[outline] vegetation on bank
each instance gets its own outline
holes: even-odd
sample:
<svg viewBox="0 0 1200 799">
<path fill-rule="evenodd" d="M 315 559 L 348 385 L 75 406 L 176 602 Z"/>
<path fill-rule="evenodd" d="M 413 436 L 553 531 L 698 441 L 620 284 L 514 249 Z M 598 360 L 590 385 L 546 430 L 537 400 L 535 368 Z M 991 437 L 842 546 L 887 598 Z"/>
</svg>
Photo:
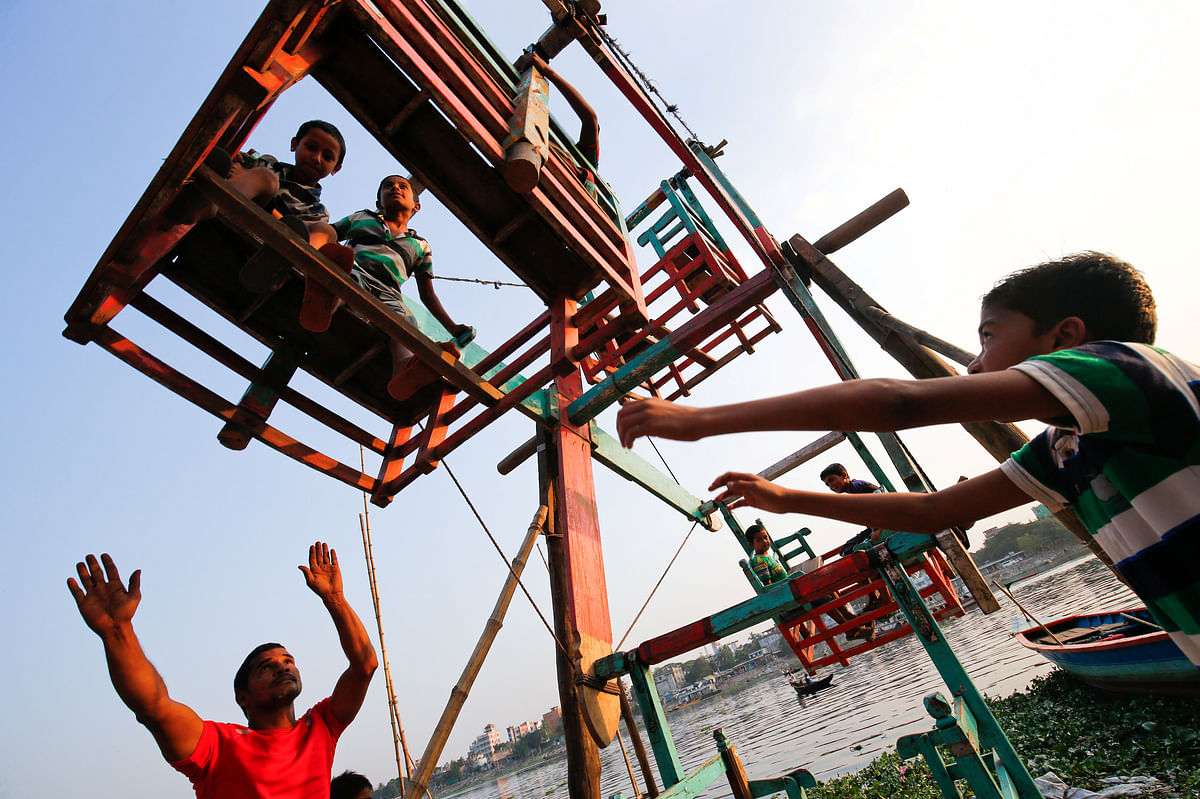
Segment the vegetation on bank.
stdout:
<svg viewBox="0 0 1200 799">
<path fill-rule="evenodd" d="M 1200 697 L 1117 697 L 1101 695 L 1058 670 L 1036 680 L 1028 691 L 988 702 L 1034 778 L 1053 771 L 1069 786 L 1098 791 L 1103 787 L 1097 780 L 1111 776 L 1154 776 L 1167 787 L 1153 792 L 1154 799 L 1181 799 L 1200 796 Z M 905 762 L 894 752 L 888 752 L 857 772 L 829 781 L 808 792 L 811 799 L 940 799 L 939 792 L 923 759 Z"/>
</svg>

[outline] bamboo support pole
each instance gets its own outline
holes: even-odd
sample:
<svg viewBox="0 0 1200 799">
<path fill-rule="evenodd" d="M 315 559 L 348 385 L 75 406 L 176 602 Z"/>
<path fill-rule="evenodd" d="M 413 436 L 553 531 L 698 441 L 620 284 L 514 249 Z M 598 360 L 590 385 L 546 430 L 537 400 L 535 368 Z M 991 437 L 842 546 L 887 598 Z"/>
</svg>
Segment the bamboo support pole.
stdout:
<svg viewBox="0 0 1200 799">
<path fill-rule="evenodd" d="M 524 568 L 547 518 L 548 508 L 544 505 L 539 507 L 528 528 L 526 536 L 516 557 L 512 558 L 511 567 L 492 612 L 476 645 L 456 685 L 421 757 L 416 774 L 411 780 L 406 793 L 410 799 L 419 799 L 428 792 L 428 783 L 453 727 L 494 640 L 500 629 Z"/>
<path fill-rule="evenodd" d="M 616 737 L 620 747 L 631 783 L 633 792 L 634 799 L 641 799 L 642 795 L 635 776 L 632 765 L 627 752 L 623 738 L 618 729 Z"/>
<path fill-rule="evenodd" d="M 1007 598 L 1014 603 L 1023 614 L 1037 625 L 1054 641 L 1056 645 L 1062 646 L 1063 642 L 1043 623 L 1029 611 L 1002 585 L 998 581 L 992 580 L 993 584 L 1002 591 Z"/>
<path fill-rule="evenodd" d="M 621 700 L 621 712 L 635 752 L 646 786 L 646 795 L 652 799 L 658 796 L 659 792 L 641 733 L 636 723 L 631 705 L 622 684 L 620 700 Z"/>
<path fill-rule="evenodd" d="M 384 636 L 373 556 L 373 548 L 370 535 L 368 494 L 363 492 L 364 513 L 359 516 L 369 583 L 376 620 L 380 644 L 380 657 L 384 671 L 389 710 L 389 719 L 392 727 L 398 775 L 401 779 L 401 799 L 405 796 L 403 781 L 404 777 L 411 778 L 411 757 L 408 752 L 403 726 L 399 715 L 397 699 L 392 679 Z M 363 448 L 360 444 L 360 466 L 365 473 L 365 454 Z"/>
</svg>

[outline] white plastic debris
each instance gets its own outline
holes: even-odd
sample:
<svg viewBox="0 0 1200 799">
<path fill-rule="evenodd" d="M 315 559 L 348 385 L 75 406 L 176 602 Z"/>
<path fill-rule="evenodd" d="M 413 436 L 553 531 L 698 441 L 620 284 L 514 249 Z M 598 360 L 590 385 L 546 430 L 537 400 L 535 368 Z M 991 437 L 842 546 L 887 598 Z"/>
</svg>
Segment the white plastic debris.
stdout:
<svg viewBox="0 0 1200 799">
<path fill-rule="evenodd" d="M 1119 776 L 1103 778 L 1098 781 L 1107 786 L 1099 792 L 1095 792 L 1080 788 L 1068 787 L 1054 772 L 1048 772 L 1034 781 L 1044 799 L 1116 799 L 1143 795 L 1162 786 L 1161 782 L 1154 777 L 1138 776 L 1127 777 Z"/>
</svg>

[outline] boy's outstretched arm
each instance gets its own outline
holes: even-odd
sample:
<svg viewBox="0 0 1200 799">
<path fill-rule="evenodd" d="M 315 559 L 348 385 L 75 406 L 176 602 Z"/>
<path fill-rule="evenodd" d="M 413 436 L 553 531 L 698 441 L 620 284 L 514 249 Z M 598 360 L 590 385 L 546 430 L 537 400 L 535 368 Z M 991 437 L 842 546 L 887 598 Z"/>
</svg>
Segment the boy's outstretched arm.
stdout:
<svg viewBox="0 0 1200 799">
<path fill-rule="evenodd" d="M 322 542 L 317 542 L 309 549 L 309 566 L 299 566 L 309 588 L 321 598 L 335 625 L 343 650 L 349 661 L 348 669 L 340 676 L 331 696 L 330 708 L 335 718 L 343 724 L 349 724 L 356 716 L 365 698 L 371 679 L 378 665 L 378 659 L 365 627 L 358 616 L 345 599 L 342 588 L 342 579 L 335 552 Z"/>
<path fill-rule="evenodd" d="M 421 301 L 431 313 L 446 329 L 453 339 L 470 331 L 470 325 L 455 323 L 442 305 L 433 287 L 433 278 L 430 272 L 424 271 L 416 274 L 418 290 Z"/>
<path fill-rule="evenodd" d="M 908 493 L 843 494 L 792 490 L 772 483 L 757 475 L 731 472 L 721 475 L 710 485 L 710 490 L 725 489 L 716 499 L 727 502 L 740 496 L 747 505 L 778 513 L 800 513 L 843 521 L 873 528 L 928 534 L 934 534 L 953 526 L 967 526 L 979 519 L 1027 503 L 1032 500 L 1005 476 L 998 468 L 982 475 L 929 494 Z"/>
<path fill-rule="evenodd" d="M 89 554 L 84 562 L 77 563 L 78 582 L 73 578 L 68 579 L 68 587 L 86 624 L 100 637 L 104 647 L 110 678 L 120 698 L 154 737 L 164 758 L 171 763 L 189 757 L 195 750 L 203 730 L 203 720 L 189 707 L 170 698 L 164 681 L 144 653 L 133 629 L 132 619 L 140 600 L 140 570 L 134 571 L 126 588 L 111 557 L 107 554 L 102 554 L 103 569 L 94 555 Z"/>
<path fill-rule="evenodd" d="M 1065 415 L 1066 409 L 1048 390 L 1023 373 L 1011 369 L 973 375 L 917 380 L 879 378 L 847 381 L 772 398 L 706 408 L 689 408 L 654 398 L 628 404 L 618 414 L 617 427 L 621 444 L 628 448 L 640 436 L 655 436 L 679 440 L 694 440 L 727 433 L 754 431 L 791 430 L 884 432 L 935 424 L 986 421 L 1014 421 Z"/>
</svg>

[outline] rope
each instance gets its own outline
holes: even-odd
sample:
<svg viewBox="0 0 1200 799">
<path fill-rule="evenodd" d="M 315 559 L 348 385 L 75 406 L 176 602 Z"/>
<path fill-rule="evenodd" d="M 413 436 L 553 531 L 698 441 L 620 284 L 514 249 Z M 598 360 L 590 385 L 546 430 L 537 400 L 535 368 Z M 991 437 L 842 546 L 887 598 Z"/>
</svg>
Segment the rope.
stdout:
<svg viewBox="0 0 1200 799">
<path fill-rule="evenodd" d="M 623 66 L 635 75 L 646 91 L 658 97 L 666 112 L 675 118 L 688 133 L 693 140 L 701 141 L 699 137 L 692 129 L 678 112 L 678 105 L 669 102 L 644 72 L 633 62 L 631 57 L 613 37 L 603 27 L 597 26 L 594 29 L 611 49 L 616 53 Z"/>
<path fill-rule="evenodd" d="M 680 482 L 651 437 L 647 437 L 647 439 L 667 470 L 668 472 L 677 484 Z"/>
<path fill-rule="evenodd" d="M 450 468 L 447 461 L 443 458 L 441 462 L 450 478 L 479 523 L 501 558 L 550 634 L 559 648 L 569 661 L 570 657 L 569 652 L 560 640 L 520 578 L 513 569 L 512 565 L 463 487 Z"/>
<path fill-rule="evenodd" d="M 647 598 L 619 642 L 612 650 L 619 651 L 649 603 L 678 557 L 684 546 L 700 522 L 694 522 L 675 553 Z"/>
<path fill-rule="evenodd" d="M 484 285 L 491 285 L 494 289 L 498 290 L 502 287 L 513 287 L 528 288 L 527 284 L 522 284 L 496 280 L 489 280 L 470 278 L 464 278 L 436 275 L 432 275 L 432 279 L 456 282 L 474 283 Z"/>
</svg>

